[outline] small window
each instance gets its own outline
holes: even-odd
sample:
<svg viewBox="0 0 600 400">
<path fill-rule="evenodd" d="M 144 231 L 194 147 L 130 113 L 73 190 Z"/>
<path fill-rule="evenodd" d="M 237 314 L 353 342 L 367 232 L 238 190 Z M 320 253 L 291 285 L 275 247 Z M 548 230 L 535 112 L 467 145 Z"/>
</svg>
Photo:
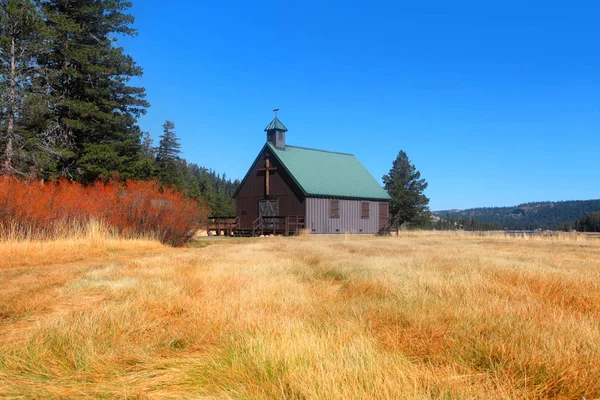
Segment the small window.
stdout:
<svg viewBox="0 0 600 400">
<path fill-rule="evenodd" d="M 339 218 L 339 200 L 336 200 L 332 199 L 331 201 L 330 199 L 330 217 L 333 218 Z"/>
<path fill-rule="evenodd" d="M 368 219 L 370 214 L 370 203 L 368 202 L 362 202 L 361 205 L 361 218 L 364 219 Z"/>
</svg>

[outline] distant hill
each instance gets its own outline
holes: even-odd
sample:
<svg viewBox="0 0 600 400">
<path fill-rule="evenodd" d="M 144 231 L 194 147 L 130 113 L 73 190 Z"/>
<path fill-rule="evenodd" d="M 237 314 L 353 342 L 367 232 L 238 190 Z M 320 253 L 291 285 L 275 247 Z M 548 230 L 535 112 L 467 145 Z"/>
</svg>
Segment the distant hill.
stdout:
<svg viewBox="0 0 600 400">
<path fill-rule="evenodd" d="M 462 210 L 444 210 L 432 212 L 433 214 L 441 218 L 446 218 L 449 212 L 451 219 L 468 219 L 473 218 L 481 222 L 492 223 L 509 230 L 530 230 L 539 228 L 544 229 L 556 229 L 567 223 L 572 223 L 582 217 L 590 213 L 600 211 L 600 199 L 595 200 L 566 201 L 554 202 L 538 202 L 526 203 L 511 207 L 493 207 L 477 208 Z"/>
</svg>

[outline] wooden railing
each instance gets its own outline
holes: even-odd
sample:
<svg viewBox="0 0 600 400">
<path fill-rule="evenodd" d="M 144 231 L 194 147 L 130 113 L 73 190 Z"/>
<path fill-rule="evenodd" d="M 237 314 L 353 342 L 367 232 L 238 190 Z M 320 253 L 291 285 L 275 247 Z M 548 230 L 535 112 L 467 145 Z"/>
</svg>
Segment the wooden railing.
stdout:
<svg viewBox="0 0 600 400">
<path fill-rule="evenodd" d="M 305 227 L 305 217 L 303 216 L 287 216 L 286 219 L 286 230 L 285 234 L 288 235 L 292 234 L 293 235 L 298 235 Z"/>
<path fill-rule="evenodd" d="M 239 229 L 240 224 L 239 217 L 231 216 L 212 216 L 208 218 L 207 225 L 207 235 L 214 231 L 218 235 L 224 234 L 230 236 L 235 233 L 236 230 Z"/>
<path fill-rule="evenodd" d="M 301 230 L 305 228 L 305 216 L 294 215 L 292 216 L 269 216 L 259 217 L 252 222 L 251 230 L 245 227 L 241 230 L 239 217 L 230 217 L 212 216 L 208 218 L 207 231 L 209 235 L 214 232 L 217 236 L 222 234 L 230 236 L 232 235 L 251 236 L 259 236 L 267 234 L 291 235 L 295 235 L 299 234 Z"/>
<path fill-rule="evenodd" d="M 254 237 L 262 235 L 264 235 L 264 226 L 263 217 L 260 217 L 253 221 L 252 226 L 252 236 Z"/>
<path fill-rule="evenodd" d="M 381 228 L 380 229 L 378 233 L 380 235 L 390 235 L 393 231 L 397 235 L 398 235 L 400 227 L 399 216 L 393 217 L 395 216 L 390 216 L 387 221 L 385 225 Z"/>
<path fill-rule="evenodd" d="M 263 216 L 263 227 L 264 233 L 271 234 L 286 234 L 286 216 Z"/>
<path fill-rule="evenodd" d="M 253 221 L 252 230 L 252 236 L 258 236 L 266 234 L 270 234 L 297 235 L 305 226 L 305 216 L 262 216 Z"/>
</svg>

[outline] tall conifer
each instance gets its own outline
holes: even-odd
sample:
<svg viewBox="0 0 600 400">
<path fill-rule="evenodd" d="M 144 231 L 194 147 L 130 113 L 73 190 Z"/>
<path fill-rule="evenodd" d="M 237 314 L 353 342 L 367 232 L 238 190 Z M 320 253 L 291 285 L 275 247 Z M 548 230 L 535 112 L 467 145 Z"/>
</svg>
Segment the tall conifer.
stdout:
<svg viewBox="0 0 600 400">
<path fill-rule="evenodd" d="M 181 190 L 185 190 L 184 171 L 186 167 L 185 160 L 181 160 L 179 156 L 181 152 L 179 139 L 176 135 L 174 122 L 166 120 L 163 126 L 163 133 L 160 137 L 159 145 L 156 151 L 156 162 L 158 166 L 160 180 L 163 184 L 177 187 Z"/>
<path fill-rule="evenodd" d="M 124 12 L 132 5 L 129 1 L 119 0 L 44 0 L 42 4 L 50 34 L 51 52 L 38 60 L 47 72 L 46 79 L 49 91 L 48 112 L 45 125 L 46 135 L 51 138 L 57 160 L 57 172 L 61 175 L 89 182 L 101 176 L 108 176 L 117 172 L 123 177 L 143 177 L 151 168 L 151 162 L 142 155 L 140 139 L 141 133 L 136 121 L 149 105 L 145 99 L 145 88 L 129 86 L 129 79 L 142 75 L 142 70 L 124 50 L 116 45 L 115 35 L 135 36 L 137 32 L 131 26 L 134 18 Z"/>
<path fill-rule="evenodd" d="M 393 165 L 388 174 L 383 177 L 384 186 L 391 197 L 390 209 L 391 215 L 398 219 L 400 224 L 408 223 L 418 225 L 425 225 L 429 223 L 427 220 L 430 216 L 428 207 L 429 199 L 423 194 L 428 185 L 425 179 L 421 179 L 421 174 L 410 161 L 406 153 L 402 149 L 393 163 Z"/>
</svg>

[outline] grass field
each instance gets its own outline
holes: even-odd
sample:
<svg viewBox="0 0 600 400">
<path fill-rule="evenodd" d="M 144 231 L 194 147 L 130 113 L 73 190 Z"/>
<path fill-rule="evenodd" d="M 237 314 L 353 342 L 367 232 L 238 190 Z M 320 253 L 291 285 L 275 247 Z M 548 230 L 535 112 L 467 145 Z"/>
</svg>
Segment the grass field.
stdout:
<svg viewBox="0 0 600 400">
<path fill-rule="evenodd" d="M 292 399 L 413 398 L 595 398 L 600 396 L 600 239 L 568 238 L 531 239 L 409 232 L 393 238 L 357 236 L 237 239 L 203 239 L 184 249 L 169 248 L 153 241 L 112 239 L 98 232 L 80 238 L 50 242 L 0 242 L 0 398 L 275 398 Z"/>
</svg>

